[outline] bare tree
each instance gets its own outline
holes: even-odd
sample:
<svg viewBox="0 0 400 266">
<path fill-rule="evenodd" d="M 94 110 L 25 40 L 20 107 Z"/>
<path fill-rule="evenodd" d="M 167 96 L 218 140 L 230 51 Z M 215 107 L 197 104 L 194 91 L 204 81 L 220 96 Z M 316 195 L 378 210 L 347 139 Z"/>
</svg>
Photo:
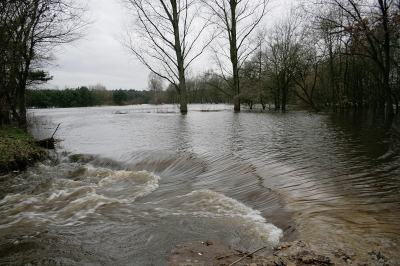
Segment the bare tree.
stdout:
<svg viewBox="0 0 400 266">
<path fill-rule="evenodd" d="M 265 54 L 266 58 L 266 66 L 267 74 L 271 81 L 270 86 L 274 100 L 276 110 L 280 109 L 285 110 L 289 99 L 289 94 L 294 88 L 295 83 L 294 78 L 306 49 L 303 43 L 307 42 L 306 39 L 307 34 L 302 24 L 303 22 L 301 18 L 294 8 L 293 6 L 283 19 L 277 21 L 274 25 L 274 29 L 271 33 L 267 41 L 268 45 L 267 50 Z"/>
<path fill-rule="evenodd" d="M 323 6 L 324 10 L 319 9 L 317 13 L 325 15 L 322 17 L 313 15 L 310 21 L 315 26 L 311 27 L 315 30 L 316 37 L 320 39 L 319 44 L 319 50 L 318 52 L 327 64 L 324 74 L 327 80 L 325 87 L 329 88 L 330 92 L 330 100 L 328 101 L 333 107 L 335 111 L 340 111 L 344 108 L 340 108 L 343 104 L 340 96 L 343 95 L 343 86 L 340 85 L 345 83 L 344 78 L 344 56 L 343 51 L 346 46 L 346 34 L 339 29 L 337 21 L 341 21 L 346 20 L 342 10 L 335 8 L 332 6 Z M 312 8 L 308 8 L 308 10 L 312 10 Z"/>
<path fill-rule="evenodd" d="M 159 76 L 155 74 L 152 72 L 151 71 L 148 77 L 148 88 L 150 92 L 151 101 L 155 104 L 159 104 L 163 102 L 163 94 L 162 96 L 163 90 L 163 79 Z"/>
<path fill-rule="evenodd" d="M 197 15 L 201 13 L 198 9 L 197 0 L 121 0 L 134 18 L 131 25 L 126 27 L 126 37 L 122 42 L 123 46 L 130 52 L 153 73 L 173 84 L 180 96 L 180 109 L 182 113 L 187 113 L 186 78 L 186 71 L 193 61 L 201 55 L 207 45 L 201 37 L 208 26 L 208 22 L 202 19 Z"/>
<path fill-rule="evenodd" d="M 350 49 L 349 53 L 367 58 L 373 61 L 380 75 L 377 77 L 380 81 L 386 109 L 386 114 L 389 118 L 394 116 L 392 92 L 390 81 L 390 74 L 393 68 L 392 50 L 393 48 L 393 39 L 399 30 L 398 7 L 398 0 L 331 0 L 329 1 L 314 1 L 313 3 L 317 6 L 327 5 L 328 4 L 337 9 L 341 10 L 346 18 L 345 20 L 330 17 L 325 19 L 334 24 L 335 32 L 345 33 Z"/>
<path fill-rule="evenodd" d="M 240 81 L 239 72 L 246 60 L 256 48 L 257 42 L 252 42 L 251 38 L 253 34 L 262 21 L 267 12 L 267 5 L 270 0 L 201 0 L 205 5 L 213 16 L 215 25 L 220 34 L 216 41 L 216 45 L 213 50 L 217 64 L 222 76 L 230 86 L 233 92 L 234 100 L 234 110 L 240 111 Z M 226 68 L 226 61 L 230 61 L 231 69 Z"/>
<path fill-rule="evenodd" d="M 19 127 L 25 130 L 27 129 L 25 99 L 25 92 L 28 85 L 36 83 L 32 81 L 45 81 L 49 79 L 46 72 L 40 71 L 39 68 L 45 63 L 52 59 L 52 53 L 58 47 L 63 44 L 70 43 L 82 37 L 83 31 L 90 23 L 89 19 L 85 15 L 87 10 L 85 6 L 77 3 L 73 0 L 34 0 L 30 1 L 2 1 L 0 5 L 1 17 L 0 25 L 3 39 L 0 43 L 1 61 L 2 66 L 1 69 L 2 83 L 0 85 L 0 94 L 1 100 L 6 108 L 2 108 L 2 120 L 7 119 L 3 112 L 13 112 L 13 117 L 17 122 Z"/>
<path fill-rule="evenodd" d="M 262 44 L 265 42 L 266 32 L 260 31 L 257 35 L 258 50 L 251 56 L 250 60 L 246 61 L 244 65 L 241 69 L 240 74 L 241 84 L 243 88 L 241 91 L 241 102 L 248 104 L 251 110 L 251 104 L 261 104 L 262 108 L 265 109 L 267 104 L 267 83 L 266 66 L 265 54 L 263 50 L 265 45 Z"/>
</svg>

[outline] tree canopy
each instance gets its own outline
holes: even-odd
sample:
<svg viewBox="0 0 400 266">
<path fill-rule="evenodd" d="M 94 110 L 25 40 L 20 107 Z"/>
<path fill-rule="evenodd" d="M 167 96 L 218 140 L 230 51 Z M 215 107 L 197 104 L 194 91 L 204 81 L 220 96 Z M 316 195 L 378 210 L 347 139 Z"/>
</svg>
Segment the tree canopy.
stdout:
<svg viewBox="0 0 400 266">
<path fill-rule="evenodd" d="M 63 44 L 70 43 L 82 37 L 83 31 L 90 22 L 85 16 L 86 12 L 86 7 L 73 0 L 35 0 L 29 1 L 17 0 L 15 1 L 0 1 L 0 32 L 2 37 L 0 41 L 0 76 L 2 81 L 0 85 L 0 123 L 7 123 L 16 122 L 20 128 L 26 130 L 27 125 L 26 116 L 25 96 L 27 87 L 45 82 L 52 78 L 40 68 L 53 58 L 52 52 L 58 47 Z"/>
</svg>

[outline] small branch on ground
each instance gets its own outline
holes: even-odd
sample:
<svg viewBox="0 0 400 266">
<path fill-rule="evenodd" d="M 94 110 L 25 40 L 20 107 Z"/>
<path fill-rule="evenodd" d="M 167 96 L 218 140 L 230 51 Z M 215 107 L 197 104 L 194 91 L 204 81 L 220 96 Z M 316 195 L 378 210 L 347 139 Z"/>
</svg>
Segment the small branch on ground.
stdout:
<svg viewBox="0 0 400 266">
<path fill-rule="evenodd" d="M 53 149 L 55 148 L 54 144 L 56 141 L 56 139 L 54 139 L 54 136 L 57 131 L 59 128 L 60 124 L 58 124 L 58 125 L 52 136 L 49 138 L 44 139 L 36 141 L 37 144 L 42 147 L 49 149 Z"/>
<path fill-rule="evenodd" d="M 52 140 L 55 134 L 59 128 L 60 124 L 59 123 L 56 129 L 51 137 Z"/>
<path fill-rule="evenodd" d="M 261 250 L 266 248 L 266 246 L 264 246 L 260 248 L 248 254 L 247 254 L 241 258 L 230 264 L 229 266 L 232 266 L 236 264 L 246 258 Z"/>
</svg>

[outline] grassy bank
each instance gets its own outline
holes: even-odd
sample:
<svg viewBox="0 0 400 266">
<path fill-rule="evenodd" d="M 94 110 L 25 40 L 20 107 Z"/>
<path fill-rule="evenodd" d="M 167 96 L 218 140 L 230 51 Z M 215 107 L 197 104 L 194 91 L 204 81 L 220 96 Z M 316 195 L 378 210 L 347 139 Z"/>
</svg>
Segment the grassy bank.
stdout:
<svg viewBox="0 0 400 266">
<path fill-rule="evenodd" d="M 33 165 L 37 162 L 42 161 L 47 158 L 47 153 L 40 147 L 36 144 L 35 139 L 31 136 L 25 133 L 21 130 L 17 128 L 9 126 L 2 126 L 0 129 L 0 176 L 2 176 L 15 172 L 24 170 L 28 167 Z"/>
</svg>

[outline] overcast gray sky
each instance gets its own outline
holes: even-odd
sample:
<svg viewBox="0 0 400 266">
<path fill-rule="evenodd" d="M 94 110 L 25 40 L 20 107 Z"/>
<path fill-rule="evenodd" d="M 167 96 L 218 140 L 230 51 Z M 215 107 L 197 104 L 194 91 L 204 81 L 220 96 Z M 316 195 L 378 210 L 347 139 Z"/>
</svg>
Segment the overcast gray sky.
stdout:
<svg viewBox="0 0 400 266">
<path fill-rule="evenodd" d="M 108 90 L 123 89 L 127 90 L 129 89 L 142 90 L 147 88 L 147 78 L 149 71 L 130 55 L 125 51 L 117 40 L 123 33 L 123 21 L 124 13 L 120 4 L 115 0 L 78 0 L 88 4 L 92 16 L 95 20 L 84 39 L 78 41 L 72 46 L 64 47 L 61 53 L 57 54 L 56 66 L 47 69 L 53 77 L 53 80 L 49 82 L 49 87 L 56 87 L 60 89 L 94 85 L 100 83 L 105 86 Z M 274 2 L 279 4 L 285 1 L 280 0 Z"/>
<path fill-rule="evenodd" d="M 117 40 L 118 36 L 122 35 L 123 13 L 121 7 L 116 0 L 80 0 L 80 1 L 89 3 L 90 12 L 95 20 L 84 39 L 78 41 L 71 46 L 64 47 L 61 53 L 57 54 L 56 66 L 48 69 L 53 78 L 49 83 L 49 87 L 68 88 L 73 88 L 92 85 L 99 83 L 103 84 L 109 90 L 120 89 L 132 89 L 139 90 L 146 89 L 147 85 L 147 78 L 149 71 L 130 55 L 126 53 Z"/>
</svg>

